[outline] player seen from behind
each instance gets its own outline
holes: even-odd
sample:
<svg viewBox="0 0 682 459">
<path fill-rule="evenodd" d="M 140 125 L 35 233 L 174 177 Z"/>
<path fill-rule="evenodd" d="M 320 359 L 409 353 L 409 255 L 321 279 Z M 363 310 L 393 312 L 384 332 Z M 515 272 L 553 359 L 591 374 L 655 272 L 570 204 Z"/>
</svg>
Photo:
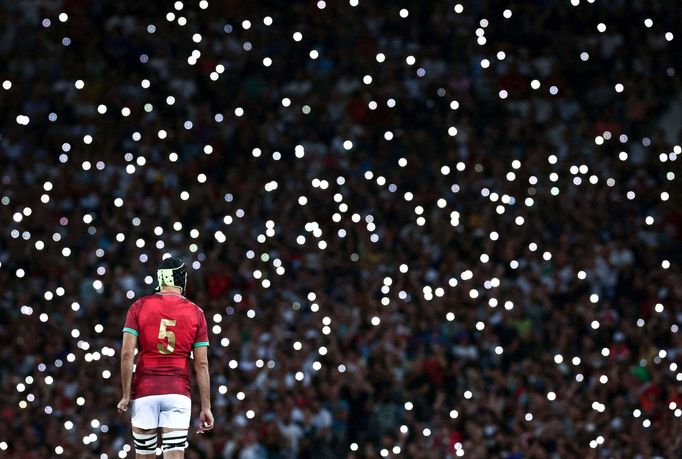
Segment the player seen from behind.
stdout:
<svg viewBox="0 0 682 459">
<path fill-rule="evenodd" d="M 123 330 L 123 341 L 121 355 L 122 398 L 118 405 L 119 412 L 125 413 L 130 405 L 134 444 L 137 459 L 156 454 L 160 436 L 160 446 L 166 459 L 183 458 L 187 442 L 191 413 L 191 399 L 190 364 L 192 355 L 201 404 L 199 433 L 212 429 L 214 420 L 211 412 L 209 375 L 207 355 L 208 340 L 206 319 L 203 310 L 183 296 L 185 292 L 187 273 L 184 263 L 176 257 L 169 257 L 163 260 L 158 271 L 159 292 L 140 298 L 129 308 Z M 136 346 L 139 353 L 134 373 L 133 368 L 134 354 Z"/>
</svg>

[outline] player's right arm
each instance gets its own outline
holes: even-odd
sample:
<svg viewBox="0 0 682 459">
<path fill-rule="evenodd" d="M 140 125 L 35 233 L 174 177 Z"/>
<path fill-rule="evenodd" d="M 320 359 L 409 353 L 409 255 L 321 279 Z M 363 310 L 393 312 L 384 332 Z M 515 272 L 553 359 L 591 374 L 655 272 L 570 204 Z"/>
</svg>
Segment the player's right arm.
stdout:
<svg viewBox="0 0 682 459">
<path fill-rule="evenodd" d="M 208 338 L 207 325 L 203 311 L 197 308 L 198 320 L 197 328 L 193 347 L 194 367 L 196 380 L 198 385 L 201 405 L 199 433 L 212 429 L 214 421 L 211 411 L 210 384 L 210 380 L 208 364 Z"/>
<path fill-rule="evenodd" d="M 201 432 L 212 429 L 214 420 L 211 411 L 210 386 L 210 380 L 207 354 L 208 346 L 194 347 L 193 353 L 194 357 L 194 368 L 199 392 L 201 408 L 200 417 L 200 423 L 199 432 Z"/>
</svg>

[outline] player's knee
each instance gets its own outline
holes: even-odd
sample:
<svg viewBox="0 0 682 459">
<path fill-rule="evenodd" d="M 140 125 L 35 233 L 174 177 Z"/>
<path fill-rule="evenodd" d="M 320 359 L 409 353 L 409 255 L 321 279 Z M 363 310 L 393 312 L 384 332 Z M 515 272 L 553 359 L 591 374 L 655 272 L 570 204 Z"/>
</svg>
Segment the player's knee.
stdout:
<svg viewBox="0 0 682 459">
<path fill-rule="evenodd" d="M 171 451 L 181 451 L 187 448 L 188 444 L 187 440 L 188 436 L 188 430 L 177 430 L 173 431 L 162 432 L 162 449 L 164 452 Z"/>
<path fill-rule="evenodd" d="M 135 449 L 136 453 L 142 455 L 153 455 L 156 453 L 157 443 L 158 438 L 157 433 L 141 433 L 133 432 L 133 436 Z"/>
</svg>

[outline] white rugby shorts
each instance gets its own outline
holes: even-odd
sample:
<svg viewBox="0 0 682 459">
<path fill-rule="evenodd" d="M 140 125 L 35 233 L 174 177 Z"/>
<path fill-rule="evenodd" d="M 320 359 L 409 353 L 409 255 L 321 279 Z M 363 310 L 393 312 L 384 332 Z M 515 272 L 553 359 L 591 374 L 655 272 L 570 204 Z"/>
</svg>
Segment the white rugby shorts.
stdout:
<svg viewBox="0 0 682 459">
<path fill-rule="evenodd" d="M 185 395 L 175 394 L 163 394 L 141 397 L 133 400 L 131 406 L 131 416 L 132 426 L 141 429 L 155 429 L 161 427 L 180 429 L 188 429 L 190 424 L 191 414 L 191 399 Z"/>
</svg>

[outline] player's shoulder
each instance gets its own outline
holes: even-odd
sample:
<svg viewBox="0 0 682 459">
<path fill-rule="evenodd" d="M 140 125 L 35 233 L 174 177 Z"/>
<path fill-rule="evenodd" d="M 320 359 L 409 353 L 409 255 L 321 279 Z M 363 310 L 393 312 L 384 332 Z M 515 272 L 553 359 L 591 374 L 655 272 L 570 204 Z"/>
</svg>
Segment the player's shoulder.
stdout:
<svg viewBox="0 0 682 459">
<path fill-rule="evenodd" d="M 193 308 L 198 312 L 204 313 L 202 312 L 204 312 L 202 308 L 192 301 L 185 297 L 183 297 L 183 298 L 188 306 Z"/>
<path fill-rule="evenodd" d="M 139 298 L 137 301 L 143 301 L 141 302 L 147 301 L 158 298 L 158 294 L 157 293 L 153 293 L 151 294 L 145 295 Z"/>
<path fill-rule="evenodd" d="M 139 298 L 131 305 L 131 308 L 141 308 L 147 303 L 151 300 L 153 300 L 155 296 L 154 294 L 149 294 L 151 295 L 146 295 Z"/>
</svg>

